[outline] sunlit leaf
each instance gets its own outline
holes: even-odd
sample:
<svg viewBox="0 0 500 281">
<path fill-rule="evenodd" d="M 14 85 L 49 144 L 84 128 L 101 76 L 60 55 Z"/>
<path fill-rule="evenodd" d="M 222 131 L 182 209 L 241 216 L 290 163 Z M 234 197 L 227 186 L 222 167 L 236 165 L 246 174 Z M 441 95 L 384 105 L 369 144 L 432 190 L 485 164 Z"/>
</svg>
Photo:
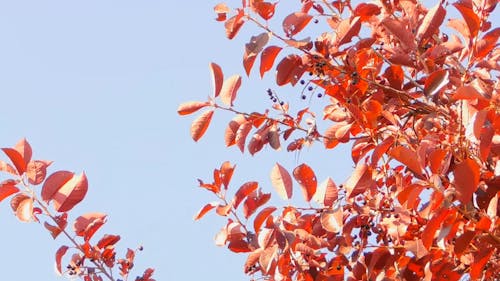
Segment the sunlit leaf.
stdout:
<svg viewBox="0 0 500 281">
<path fill-rule="evenodd" d="M 433 34 L 439 31 L 439 28 L 443 22 L 446 15 L 446 11 L 439 2 L 438 4 L 428 11 L 423 20 L 417 31 L 416 37 L 421 41 L 427 40 Z"/>
<path fill-rule="evenodd" d="M 258 183 L 253 181 L 252 182 L 248 182 L 242 185 L 237 191 L 233 199 L 232 204 L 234 206 L 235 210 L 239 205 L 247 196 L 258 188 Z"/>
<path fill-rule="evenodd" d="M 360 17 L 355 17 L 351 20 L 352 19 L 346 19 L 341 22 L 338 27 L 337 32 L 337 40 L 336 44 L 339 46 L 351 42 L 352 38 L 355 36 L 357 36 L 360 31 L 361 26 L 361 22 Z"/>
<path fill-rule="evenodd" d="M 229 19 L 225 22 L 226 34 L 227 38 L 229 39 L 233 39 L 236 35 L 244 23 L 245 21 L 243 17 L 244 15 L 244 11 L 240 9 L 238 9 L 237 14 Z"/>
<path fill-rule="evenodd" d="M 314 196 L 313 195 L 313 200 L 317 202 L 319 204 L 326 207 L 330 207 L 337 201 L 338 197 L 338 188 L 334 181 L 329 177 L 326 180 L 319 185 Z"/>
<path fill-rule="evenodd" d="M 13 148 L 2 148 L 3 151 L 11 161 L 15 167 L 19 175 L 23 175 L 26 170 L 27 163 L 24 160 L 20 152 Z"/>
<path fill-rule="evenodd" d="M 317 187 L 317 181 L 316 176 L 313 170 L 306 164 L 301 164 L 294 169 L 293 174 L 294 177 L 301 187 L 302 191 L 305 201 L 309 202 L 315 194 Z"/>
<path fill-rule="evenodd" d="M 302 61 L 301 57 L 295 54 L 291 54 L 282 59 L 278 64 L 276 68 L 277 71 L 276 80 L 277 85 L 282 86 L 288 83 L 295 85 L 302 75 L 305 69 L 302 66 Z"/>
<path fill-rule="evenodd" d="M 235 98 L 240 86 L 241 86 L 241 76 L 237 75 L 233 75 L 224 81 L 222 88 L 220 92 L 220 96 L 221 100 L 225 105 L 232 106 Z"/>
<path fill-rule="evenodd" d="M 289 15 L 283 20 L 283 29 L 285 33 L 288 37 L 291 37 L 304 29 L 313 17 L 310 15 L 306 13 L 302 12 L 297 12 Z"/>
<path fill-rule="evenodd" d="M 10 179 L 8 180 L 4 180 L 4 181 L 0 183 L 0 202 L 4 200 L 6 198 L 20 191 L 18 187 L 16 186 L 18 182 L 14 180 Z"/>
<path fill-rule="evenodd" d="M 456 165 L 453 171 L 454 177 L 454 182 L 457 194 L 457 199 L 461 201 L 464 205 L 471 201 L 473 193 L 477 190 L 479 184 L 480 176 L 480 166 L 474 160 L 470 159 L 466 159 Z"/>
<path fill-rule="evenodd" d="M 208 106 L 211 103 L 207 102 L 192 101 L 188 102 L 187 102 L 180 104 L 177 110 L 178 114 L 181 115 L 187 115 L 195 112 L 204 107 Z"/>
<path fill-rule="evenodd" d="M 329 232 L 338 233 L 342 232 L 343 222 L 343 209 L 340 205 L 339 207 L 333 209 L 325 210 L 325 211 L 321 213 L 321 224 L 324 229 Z"/>
<path fill-rule="evenodd" d="M 47 202 L 54 201 L 54 208 L 59 212 L 65 212 L 70 210 L 85 197 L 88 187 L 88 182 L 85 174 L 83 173 L 78 176 L 71 172 L 65 171 L 58 171 L 49 176 L 42 187 L 42 199 Z"/>
<path fill-rule="evenodd" d="M 405 165 L 409 169 L 418 175 L 421 175 L 423 169 L 417 153 L 417 152 L 409 148 L 402 146 L 396 146 L 389 151 L 389 155 L 401 163 Z"/>
<path fill-rule="evenodd" d="M 280 197 L 284 200 L 291 199 L 293 190 L 293 185 L 291 177 L 287 170 L 278 163 L 276 163 L 272 169 L 270 175 L 272 184 L 275 189 Z"/>
<path fill-rule="evenodd" d="M 259 232 L 262 225 L 273 212 L 277 210 L 277 208 L 273 206 L 269 206 L 261 210 L 256 216 L 254 220 L 254 229 L 257 234 Z"/>
<path fill-rule="evenodd" d="M 413 34 L 400 20 L 387 17 L 382 20 L 381 24 L 393 35 L 408 49 L 412 50 L 416 49 L 415 37 Z"/>
<path fill-rule="evenodd" d="M 202 207 L 194 217 L 194 220 L 198 220 L 200 219 L 207 213 L 211 210 L 218 206 L 220 204 L 217 202 L 211 202 Z"/>
<path fill-rule="evenodd" d="M 283 48 L 276 46 L 267 46 L 261 53 L 260 76 L 263 77 L 265 73 L 271 69 L 277 56 Z"/>
<path fill-rule="evenodd" d="M 48 166 L 51 165 L 52 161 L 38 160 L 33 160 L 28 163 L 26 172 L 28 179 L 29 183 L 33 185 L 37 185 L 41 183 L 45 180 L 46 175 Z"/>
<path fill-rule="evenodd" d="M 212 118 L 214 111 L 212 110 L 207 110 L 200 115 L 192 122 L 191 127 L 191 135 L 194 141 L 198 141 L 204 134 L 208 128 L 209 125 L 212 119 Z"/>
<path fill-rule="evenodd" d="M 70 247 L 63 245 L 57 250 L 55 255 L 56 269 L 58 274 L 61 275 L 62 275 L 62 269 L 61 262 L 62 258 Z"/>
<path fill-rule="evenodd" d="M 449 74 L 448 70 L 444 69 L 439 69 L 441 70 L 437 70 L 429 75 L 425 81 L 424 90 L 425 95 L 427 96 L 431 96 L 431 97 L 438 93 L 441 89 L 449 83 Z"/>
<path fill-rule="evenodd" d="M 249 133 L 252 128 L 252 123 L 249 121 L 248 121 L 240 125 L 237 131 L 235 139 L 236 144 L 242 153 L 244 152 L 246 139 Z"/>
<path fill-rule="evenodd" d="M 105 224 L 106 220 L 106 214 L 102 213 L 88 213 L 78 217 L 75 221 L 73 227 L 74 232 L 78 236 L 84 237 L 87 242 L 101 226 Z"/>
</svg>

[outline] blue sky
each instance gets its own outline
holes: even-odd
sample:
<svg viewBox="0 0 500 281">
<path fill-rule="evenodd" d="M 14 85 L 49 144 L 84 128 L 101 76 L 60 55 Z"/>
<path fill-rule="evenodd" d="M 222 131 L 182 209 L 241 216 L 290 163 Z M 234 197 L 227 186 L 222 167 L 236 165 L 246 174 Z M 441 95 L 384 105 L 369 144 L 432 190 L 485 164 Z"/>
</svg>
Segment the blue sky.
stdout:
<svg viewBox="0 0 500 281">
<path fill-rule="evenodd" d="M 124 254 L 127 247 L 144 246 L 144 252 L 137 256 L 136 265 L 137 274 L 147 267 L 155 267 L 156 280 L 248 280 L 243 273 L 244 255 L 237 255 L 214 245 L 213 237 L 225 223 L 224 219 L 209 215 L 199 222 L 191 220 L 202 205 L 215 199 L 197 187 L 197 178 L 210 179 L 212 170 L 226 160 L 237 164 L 233 191 L 247 180 L 258 180 L 265 191 L 273 193 L 275 203 L 281 204 L 269 182 L 269 172 L 276 161 L 290 170 L 302 162 L 307 162 L 316 170 L 320 181 L 330 176 L 339 183 L 345 180 L 352 166 L 347 147 L 325 153 L 319 144 L 298 154 L 283 152 L 265 152 L 254 157 L 224 147 L 223 131 L 232 115 L 215 113 L 213 123 L 198 145 L 189 137 L 189 125 L 195 116 L 179 117 L 176 112 L 179 103 L 190 100 L 204 100 L 211 92 L 208 65 L 212 60 L 221 65 L 226 76 L 244 72 L 241 63 L 244 42 L 261 30 L 245 27 L 235 41 L 226 41 L 222 24 L 214 21 L 213 8 L 215 1 L 72 1 L 28 1 L 3 1 L 0 6 L 0 86 L 2 113 L 0 117 L 0 147 L 12 146 L 23 136 L 32 144 L 35 159 L 55 160 L 49 171 L 61 170 L 85 171 L 89 180 L 89 192 L 84 201 L 72 211 L 73 217 L 88 212 L 98 211 L 108 213 L 108 223 L 99 233 L 120 234 L 123 240 L 118 244 L 118 252 Z M 41 225 L 19 223 L 13 215 L 7 200 L 0 204 L 0 268 L 3 280 L 63 280 L 54 274 L 54 253 L 58 247 L 66 242 L 62 237 L 54 241 Z M 243 110 L 260 110 L 270 105 L 265 90 L 272 84 L 271 79 L 260 80 L 254 72 L 251 83 L 245 78 L 236 105 Z M 282 98 L 291 100 L 301 107 L 322 105 L 316 100 L 300 103 L 299 90 L 275 89 Z"/>
<path fill-rule="evenodd" d="M 215 2 L 201 1 L 194 6 L 192 2 L 172 1 L 5 1 L 0 4 L 0 90 L 2 97 L 1 132 L 1 147 L 11 146 L 25 136 L 33 146 L 35 159 L 55 160 L 49 171 L 61 170 L 85 171 L 89 180 L 89 192 L 84 201 L 72 211 L 73 217 L 87 212 L 100 211 L 109 214 L 108 223 L 99 233 L 121 234 L 118 251 L 124 254 L 127 248 L 143 244 L 145 251 L 136 258 L 137 274 L 149 266 L 156 268 L 156 280 L 197 280 L 201 279 L 244 280 L 242 267 L 245 256 L 232 254 L 213 245 L 213 237 L 225 222 L 221 217 L 209 216 L 200 222 L 194 222 L 192 218 L 202 205 L 214 199 L 198 188 L 196 178 L 209 178 L 212 170 L 226 160 L 237 162 L 238 168 L 234 181 L 237 185 L 257 177 L 266 183 L 262 186 L 269 191 L 268 174 L 273 164 L 271 156 L 253 158 L 224 148 L 222 134 L 229 115 L 214 117 L 214 124 L 200 144 L 194 144 L 189 135 L 191 117 L 181 118 L 176 113 L 177 105 L 184 101 L 205 98 L 211 93 L 208 64 L 211 60 L 219 63 L 227 74 L 242 73 L 241 58 L 243 45 L 251 33 L 235 42 L 226 41 L 222 25 L 214 21 L 213 6 Z M 1 255 L 2 280 L 63 280 L 54 274 L 54 254 L 57 248 L 66 242 L 62 237 L 54 241 L 41 225 L 19 223 L 13 215 L 7 200 L 0 203 Z M 267 104 L 264 85 L 250 86 L 245 80 L 241 95 L 256 95 Z M 290 155 L 280 153 L 283 160 Z"/>
</svg>

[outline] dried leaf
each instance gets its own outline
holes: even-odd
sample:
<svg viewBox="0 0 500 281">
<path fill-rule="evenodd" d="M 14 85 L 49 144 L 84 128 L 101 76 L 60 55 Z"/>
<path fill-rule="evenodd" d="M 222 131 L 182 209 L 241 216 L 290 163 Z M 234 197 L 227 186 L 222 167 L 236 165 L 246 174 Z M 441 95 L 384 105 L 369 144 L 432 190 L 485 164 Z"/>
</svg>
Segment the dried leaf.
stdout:
<svg viewBox="0 0 500 281">
<path fill-rule="evenodd" d="M 278 163 L 277 162 L 272 169 L 270 177 L 271 177 L 271 182 L 278 194 L 283 200 L 291 199 L 293 191 L 293 185 L 291 177 L 287 170 Z"/>
<path fill-rule="evenodd" d="M 212 110 L 207 110 L 200 115 L 192 122 L 191 127 L 191 135 L 194 141 L 198 141 L 204 134 L 208 128 L 209 125 L 212 119 L 212 118 L 214 111 Z"/>
</svg>

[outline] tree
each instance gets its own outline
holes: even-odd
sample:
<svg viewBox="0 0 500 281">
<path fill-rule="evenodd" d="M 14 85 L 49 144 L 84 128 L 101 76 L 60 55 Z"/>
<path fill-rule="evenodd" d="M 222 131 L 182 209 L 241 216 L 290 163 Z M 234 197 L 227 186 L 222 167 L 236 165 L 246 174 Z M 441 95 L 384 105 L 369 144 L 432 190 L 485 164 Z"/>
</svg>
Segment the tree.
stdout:
<svg viewBox="0 0 500 281">
<path fill-rule="evenodd" d="M 106 214 L 95 212 L 83 214 L 75 219 L 72 226 L 72 230 L 68 230 L 68 214 L 73 208 L 84 199 L 88 189 L 88 182 L 85 173 L 78 174 L 68 171 L 62 170 L 54 172 L 47 176 L 47 170 L 53 161 L 41 160 L 32 160 L 32 148 L 26 139 L 22 139 L 14 147 L 2 148 L 10 163 L 0 160 L 0 170 L 12 177 L 0 182 L 0 202 L 10 196 L 10 205 L 17 218 L 22 222 L 33 222 L 42 223 L 55 240 L 62 233 L 69 241 L 69 245 L 63 245 L 55 252 L 56 271 L 69 277 L 79 277 L 86 281 L 119 280 L 128 280 L 129 274 L 133 267 L 136 253 L 143 250 L 141 246 L 134 250 L 128 248 L 125 257 L 117 259 L 115 246 L 120 239 L 119 235 L 105 234 L 98 241 L 92 240 L 95 234 L 107 221 Z M 135 278 L 136 281 L 152 281 L 153 268 L 147 268 L 142 275 Z M 68 265 L 63 268 L 63 259 L 66 254 L 73 253 L 65 264 Z M 116 266 L 122 279 L 116 279 L 113 275 Z M 39 195 L 35 188 L 41 186 Z"/>
<path fill-rule="evenodd" d="M 215 5 L 216 20 L 224 23 L 227 39 L 234 39 L 243 26 L 254 26 L 262 32 L 250 38 L 244 49 L 243 67 L 249 77 L 256 61 L 260 61 L 259 73 L 262 78 L 274 67 L 276 86 L 292 86 L 291 91 L 300 92 L 299 99 L 322 98 L 322 112 L 311 108 L 294 108 L 296 103 L 286 101 L 272 89 L 267 89 L 272 107 L 252 112 L 243 112 L 235 105 L 242 82 L 241 76 L 235 75 L 225 79 L 222 69 L 216 62 L 209 65 L 214 93 L 205 101 L 192 101 L 181 104 L 178 109 L 179 115 L 189 115 L 204 109 L 191 123 L 191 136 L 196 142 L 205 134 L 216 110 L 234 113 L 224 132 L 225 144 L 254 155 L 264 148 L 297 152 L 308 146 L 321 146 L 328 150 L 344 145 L 351 145 L 351 157 L 355 167 L 343 184 L 336 183 L 330 178 L 319 184 L 312 165 L 303 163 L 290 170 L 277 162 L 270 172 L 270 180 L 277 195 L 284 200 L 291 200 L 296 183 L 300 187 L 306 206 L 285 205 L 280 207 L 268 204 L 272 193 L 261 190 L 259 182 L 251 180 L 236 188 L 230 182 L 236 166 L 226 161 L 213 172 L 213 180 L 199 180 L 199 186 L 214 194 L 218 200 L 202 207 L 195 217 L 196 221 L 213 210 L 228 221 L 216 236 L 216 244 L 236 253 L 247 253 L 244 271 L 256 279 L 287 280 L 458 280 L 467 275 L 471 280 L 495 280 L 500 278 L 500 228 L 498 200 L 500 189 L 500 86 L 498 78 L 500 50 L 497 46 L 500 30 L 489 19 L 497 4 L 495 0 L 462 0 L 452 3 L 444 0 L 429 9 L 418 1 L 378 1 L 355 4 L 350 1 L 298 1 L 301 7 L 295 11 L 279 11 L 282 3 L 259 0 L 244 1 L 233 9 L 222 3 Z M 308 31 L 314 38 L 303 36 Z M 449 16 L 456 10 L 457 17 Z"/>
</svg>

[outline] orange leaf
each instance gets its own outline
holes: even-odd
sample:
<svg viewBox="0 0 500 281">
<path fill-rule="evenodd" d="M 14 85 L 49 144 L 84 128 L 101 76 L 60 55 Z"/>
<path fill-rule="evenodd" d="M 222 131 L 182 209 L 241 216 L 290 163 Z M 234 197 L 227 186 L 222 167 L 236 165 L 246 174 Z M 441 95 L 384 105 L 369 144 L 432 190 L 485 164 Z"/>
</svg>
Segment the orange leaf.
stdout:
<svg viewBox="0 0 500 281">
<path fill-rule="evenodd" d="M 387 151 L 394 143 L 394 137 L 390 136 L 389 137 L 385 139 L 380 143 L 376 146 L 371 156 L 371 167 L 374 168 L 376 167 L 379 160 Z"/>
<path fill-rule="evenodd" d="M 291 37 L 299 32 L 304 29 L 313 17 L 310 15 L 306 13 L 300 12 L 296 12 L 289 15 L 284 19 L 283 24 L 283 29 L 285 33 L 288 37 Z"/>
<path fill-rule="evenodd" d="M 441 25 L 446 15 L 446 11 L 439 2 L 437 5 L 428 11 L 417 31 L 417 35 L 416 36 L 419 41 L 424 41 L 431 37 L 434 33 L 438 32 Z"/>
<path fill-rule="evenodd" d="M 415 38 L 412 32 L 400 21 L 396 19 L 392 19 L 388 17 L 387 17 L 382 20 L 381 24 L 392 34 L 405 46 L 406 46 L 406 49 L 415 50 L 416 48 Z"/>
<path fill-rule="evenodd" d="M 237 75 L 234 75 L 224 81 L 220 94 L 221 101 L 225 104 L 229 106 L 232 106 L 238 90 L 241 85 L 241 76 Z"/>
<path fill-rule="evenodd" d="M 277 192 L 280 197 L 284 200 L 291 199 L 293 190 L 293 185 L 291 177 L 287 170 L 279 164 L 277 162 L 273 168 L 272 168 L 270 176 L 271 178 L 271 182 L 273 186 Z"/>
<path fill-rule="evenodd" d="M 476 99 L 483 100 L 487 100 L 487 98 L 477 91 L 474 87 L 470 86 L 460 86 L 455 92 L 452 97 L 452 100 L 472 100 Z"/>
<path fill-rule="evenodd" d="M 454 251 L 457 256 L 460 257 L 462 254 L 467 248 L 467 247 L 470 243 L 470 242 L 474 237 L 476 233 L 474 232 L 476 231 L 465 231 L 465 233 L 464 233 L 457 238 L 454 244 Z"/>
<path fill-rule="evenodd" d="M 235 210 L 239 205 L 247 196 L 258 188 L 258 184 L 259 183 L 251 181 L 253 182 L 248 182 L 244 184 L 239 188 L 234 197 L 233 200 L 232 205 L 234 206 Z"/>
<path fill-rule="evenodd" d="M 252 127 L 252 122 L 248 121 L 239 126 L 239 127 L 236 133 L 236 136 L 235 141 L 238 147 L 243 154 L 244 150 L 246 138 Z"/>
<path fill-rule="evenodd" d="M 85 172 L 78 176 L 71 172 L 65 171 L 59 171 L 50 175 L 45 182 L 42 188 L 42 199 L 47 202 L 54 201 L 54 208 L 59 212 L 65 212 L 70 210 L 85 197 L 88 187 L 88 183 Z"/>
<path fill-rule="evenodd" d="M 224 81 L 223 74 L 221 67 L 217 64 L 213 62 L 209 64 L 209 67 L 211 75 L 212 82 L 212 86 L 214 90 L 214 97 L 220 96 L 219 95 L 222 88 L 223 82 Z"/>
<path fill-rule="evenodd" d="M 198 213 L 194 216 L 194 220 L 198 220 L 200 219 L 207 213 L 211 210 L 218 206 L 220 204 L 217 202 L 211 202 L 202 207 Z"/>
<path fill-rule="evenodd" d="M 198 141 L 204 134 L 208 128 L 209 124 L 210 124 L 214 111 L 212 110 L 207 110 L 200 115 L 192 122 L 191 127 L 191 135 L 194 141 Z"/>
<path fill-rule="evenodd" d="M 290 54 L 281 60 L 278 64 L 276 68 L 277 72 L 276 77 L 276 82 L 278 86 L 282 86 L 288 83 L 295 85 L 302 75 L 304 71 L 304 69 L 302 65 L 302 61 L 301 57 L 295 54 Z"/>
<path fill-rule="evenodd" d="M 226 35 L 228 39 L 232 39 L 234 38 L 245 21 L 243 17 L 245 12 L 241 9 L 237 9 L 238 13 L 234 16 L 229 19 L 225 22 L 226 34 Z"/>
<path fill-rule="evenodd" d="M 429 97 L 430 96 L 431 97 L 438 93 L 441 89 L 449 83 L 449 72 L 445 69 L 441 69 L 435 71 L 429 75 L 425 81 L 424 90 L 424 94 Z"/>
<path fill-rule="evenodd" d="M 234 145 L 236 143 L 236 139 L 238 130 L 243 123 L 246 122 L 246 118 L 242 114 L 238 114 L 230 121 L 225 131 L 224 139 L 225 137 L 225 143 L 227 147 Z"/>
<path fill-rule="evenodd" d="M 0 184 L 0 202 L 4 200 L 6 198 L 20 191 L 18 187 L 17 189 L 17 183 L 15 180 L 9 179 L 10 180 L 5 180 L 1 183 Z"/>
<path fill-rule="evenodd" d="M 52 162 L 53 161 L 35 160 L 34 161 L 30 161 L 27 166 L 27 169 L 26 173 L 30 184 L 35 185 L 42 183 L 46 176 L 47 168 Z"/>
<path fill-rule="evenodd" d="M 59 274 L 62 275 L 62 271 L 61 262 L 62 258 L 65 254 L 69 248 L 69 247 L 64 245 L 60 247 L 56 252 L 55 258 L 56 262 L 56 269 Z"/>
<path fill-rule="evenodd" d="M 421 175 L 423 169 L 418 156 L 417 152 L 414 151 L 409 148 L 402 146 L 397 146 L 395 147 L 389 151 L 389 155 L 398 161 L 403 164 L 416 174 Z"/>
<path fill-rule="evenodd" d="M 282 49 L 281 47 L 275 46 L 268 46 L 262 51 L 261 55 L 260 74 L 261 78 L 263 77 L 265 73 L 271 69 L 277 56 Z"/>
<path fill-rule="evenodd" d="M 442 168 L 444 163 L 445 157 L 448 155 L 448 151 L 444 149 L 436 149 L 429 153 L 428 157 L 429 167 L 430 169 L 433 174 L 443 173 Z"/>
<path fill-rule="evenodd" d="M 224 184 L 225 189 L 227 189 L 230 181 L 232 177 L 234 171 L 235 165 L 231 165 L 230 162 L 226 161 L 221 165 L 220 169 L 221 179 L 223 186 Z"/>
<path fill-rule="evenodd" d="M 309 166 L 305 164 L 301 164 L 294 169 L 293 174 L 294 177 L 301 187 L 303 195 L 306 201 L 309 202 L 315 194 L 317 187 L 317 180 L 315 175 L 313 171 Z"/>
<path fill-rule="evenodd" d="M 375 185 L 375 181 L 373 180 L 371 168 L 367 165 L 361 162 L 359 162 L 356 167 L 351 176 L 344 185 L 347 192 L 348 198 L 352 198 L 359 194 L 360 194 L 371 188 Z"/>
<path fill-rule="evenodd" d="M 343 20 L 339 25 L 337 31 L 337 40 L 336 45 L 339 46 L 351 42 L 352 38 L 355 36 L 357 36 L 360 31 L 361 26 L 361 22 L 360 17 L 356 16 L 352 20 L 348 19 Z"/>
<path fill-rule="evenodd" d="M 319 185 L 317 190 L 313 198 L 317 203 L 323 206 L 330 207 L 333 205 L 338 198 L 338 188 L 333 180 L 329 177 L 324 181 L 324 182 Z"/>
<path fill-rule="evenodd" d="M 343 208 L 339 206 L 339 207 L 333 209 L 329 209 L 321 213 L 321 219 L 320 219 L 322 227 L 328 232 L 339 233 L 342 231 L 343 225 Z"/>
<path fill-rule="evenodd" d="M 277 208 L 273 206 L 271 206 L 263 209 L 257 214 L 254 220 L 254 229 L 257 234 L 259 232 L 262 225 L 273 212 L 276 211 Z"/>
<path fill-rule="evenodd" d="M 461 201 L 464 204 L 466 204 L 472 200 L 472 195 L 477 189 L 479 184 L 480 176 L 480 168 L 478 164 L 473 159 L 467 159 L 456 165 L 453 171 L 454 177 L 454 182 L 457 194 L 457 199 Z"/>
<path fill-rule="evenodd" d="M 187 115 L 195 112 L 202 108 L 207 106 L 211 103 L 208 102 L 191 101 L 187 102 L 180 104 L 177 110 L 178 114 L 181 115 Z"/>
</svg>

